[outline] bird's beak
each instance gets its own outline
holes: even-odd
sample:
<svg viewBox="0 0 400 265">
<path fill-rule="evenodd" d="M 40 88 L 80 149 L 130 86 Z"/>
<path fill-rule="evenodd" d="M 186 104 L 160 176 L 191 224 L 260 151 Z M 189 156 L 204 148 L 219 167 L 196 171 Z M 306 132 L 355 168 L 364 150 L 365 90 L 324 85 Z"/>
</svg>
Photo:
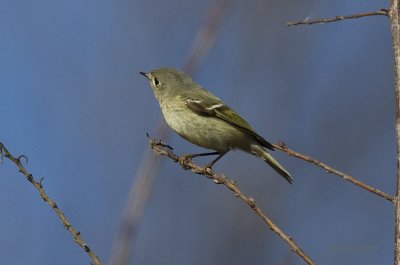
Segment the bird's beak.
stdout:
<svg viewBox="0 0 400 265">
<path fill-rule="evenodd" d="M 151 78 L 150 77 L 150 73 L 143 72 L 139 72 L 140 74 L 144 76 L 148 79 L 150 80 Z"/>
</svg>

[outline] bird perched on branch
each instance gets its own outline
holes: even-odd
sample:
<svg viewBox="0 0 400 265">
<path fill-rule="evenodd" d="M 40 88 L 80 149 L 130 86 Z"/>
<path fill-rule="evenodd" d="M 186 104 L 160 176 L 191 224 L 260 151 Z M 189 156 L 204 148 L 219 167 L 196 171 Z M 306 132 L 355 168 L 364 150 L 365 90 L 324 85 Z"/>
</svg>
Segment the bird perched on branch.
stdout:
<svg viewBox="0 0 400 265">
<path fill-rule="evenodd" d="M 201 147 L 213 150 L 216 152 L 187 155 L 191 158 L 199 156 L 218 155 L 217 157 L 206 166 L 210 168 L 230 150 L 239 149 L 258 157 L 263 160 L 290 183 L 293 182 L 292 176 L 264 149 L 274 150 L 273 145 L 260 136 L 239 114 L 226 105 L 223 101 L 194 82 L 188 75 L 174 68 L 158 68 L 148 73 L 139 72 L 148 79 L 156 97 L 159 102 L 163 115 L 168 125 L 179 135 L 190 142 Z"/>
</svg>

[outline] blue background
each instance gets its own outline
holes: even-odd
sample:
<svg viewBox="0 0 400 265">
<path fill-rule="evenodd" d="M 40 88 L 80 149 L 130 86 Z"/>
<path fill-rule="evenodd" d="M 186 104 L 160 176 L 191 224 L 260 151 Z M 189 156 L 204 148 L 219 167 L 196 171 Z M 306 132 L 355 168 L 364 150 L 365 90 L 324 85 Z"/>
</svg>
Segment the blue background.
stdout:
<svg viewBox="0 0 400 265">
<path fill-rule="evenodd" d="M 162 120 L 158 104 L 148 83 L 138 72 L 166 65 L 182 68 L 196 34 L 204 23 L 205 14 L 214 1 L 165 1 L 89 0 L 49 1 L 1 0 L 0 8 L 0 139 L 13 154 L 26 154 L 29 158 L 28 169 L 36 179 L 44 178 L 44 187 L 105 264 L 110 259 L 125 203 L 144 153 L 149 148 L 145 132 L 157 138 L 156 129 Z M 332 16 L 374 11 L 389 5 L 388 1 L 321 0 L 317 1 L 276 0 L 258 1 L 233 1 L 224 17 L 215 43 L 193 78 L 239 112 L 270 142 L 282 140 L 294 149 L 311 155 L 361 180 L 391 194 L 395 192 L 395 108 L 393 60 L 389 19 L 383 17 L 373 17 L 324 25 L 285 27 L 288 20 Z M 393 259 L 394 208 L 392 204 L 321 169 L 277 151 L 273 154 L 294 176 L 295 184 L 291 186 L 260 160 L 241 152 L 231 152 L 216 165 L 215 169 L 236 180 L 243 191 L 254 197 L 259 206 L 319 264 L 391 264 Z M 164 157 L 157 157 L 163 162 L 134 244 L 132 264 L 304 264 L 279 237 L 267 229 L 258 217 L 224 187 L 182 169 Z M 89 258 L 73 241 L 52 210 L 40 198 L 37 192 L 6 158 L 0 169 L 0 264 L 90 264 Z M 168 141 L 179 154 L 200 151 L 174 134 Z"/>
</svg>

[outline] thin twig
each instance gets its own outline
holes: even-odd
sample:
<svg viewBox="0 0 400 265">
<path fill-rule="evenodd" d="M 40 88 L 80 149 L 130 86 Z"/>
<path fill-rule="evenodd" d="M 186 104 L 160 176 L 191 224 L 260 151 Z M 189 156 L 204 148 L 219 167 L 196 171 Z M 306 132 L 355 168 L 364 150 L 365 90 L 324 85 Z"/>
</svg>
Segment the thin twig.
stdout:
<svg viewBox="0 0 400 265">
<path fill-rule="evenodd" d="M 27 161 L 27 157 L 23 155 L 18 157 L 14 157 L 2 143 L 0 143 L 0 150 L 1 150 L 0 154 L 14 163 L 19 169 L 20 173 L 22 173 L 33 186 L 37 189 L 40 194 L 41 198 L 53 209 L 61 221 L 64 227 L 71 233 L 73 237 L 75 242 L 84 249 L 84 251 L 88 254 L 92 261 L 96 265 L 102 265 L 98 257 L 84 241 L 81 236 L 80 232 L 73 227 L 68 219 L 65 215 L 59 208 L 55 201 L 48 196 L 43 187 L 42 182 L 43 178 L 39 181 L 36 181 L 31 173 L 28 172 L 21 162 L 22 157 Z"/>
<path fill-rule="evenodd" d="M 306 25 L 329 23 L 340 21 L 348 19 L 356 19 L 364 17 L 373 16 L 388 16 L 388 10 L 383 8 L 379 10 L 374 12 L 370 12 L 357 14 L 342 16 L 336 16 L 331 18 L 311 19 L 307 18 L 303 20 L 293 21 L 291 21 L 287 22 L 287 26 Z"/>
<path fill-rule="evenodd" d="M 336 175 L 350 182 L 359 187 L 377 195 L 391 202 L 395 201 L 394 197 L 386 193 L 375 188 L 360 181 L 349 175 L 337 170 L 330 166 L 318 160 L 307 155 L 302 154 L 288 148 L 285 143 L 281 142 L 274 144 L 274 147 L 290 155 L 311 163 L 326 170 L 327 171 Z"/>
<path fill-rule="evenodd" d="M 210 168 L 202 167 L 193 162 L 188 156 L 183 156 L 179 157 L 171 151 L 173 150 L 166 147 L 159 140 L 149 139 L 150 145 L 151 147 L 157 155 L 167 156 L 175 162 L 177 162 L 181 165 L 183 169 L 191 171 L 196 174 L 205 176 L 209 179 L 213 180 L 214 183 L 223 185 L 229 189 L 234 192 L 235 196 L 239 198 L 249 206 L 267 225 L 269 229 L 273 231 L 285 241 L 297 255 L 301 257 L 307 264 L 315 264 L 312 260 L 299 246 L 293 239 L 282 231 L 266 214 L 266 213 L 257 206 L 255 200 L 251 196 L 247 196 L 240 190 L 235 181 L 230 179 L 223 175 L 213 172 Z"/>
<path fill-rule="evenodd" d="M 391 25 L 392 37 L 392 43 L 394 55 L 394 63 L 396 103 L 396 132 L 397 154 L 397 170 L 396 174 L 397 178 L 396 196 L 395 205 L 395 226 L 394 249 L 394 265 L 400 265 L 400 202 L 399 198 L 400 194 L 400 18 L 399 14 L 400 10 L 400 5 L 399 0 L 392 0 L 390 9 L 389 13 Z"/>
<path fill-rule="evenodd" d="M 153 186 L 159 169 L 162 164 L 162 160 L 157 159 L 150 151 L 145 151 L 134 179 L 122 216 L 121 224 L 114 243 L 109 265 L 128 265 L 134 250 L 133 241 L 142 220 L 143 214 L 152 192 Z M 200 64 L 212 47 L 218 35 L 218 30 L 232 1 L 228 0 L 215 0 L 211 7 L 207 9 L 204 23 L 196 36 L 188 53 L 183 69 L 187 73 L 193 75 Z M 157 133 L 158 136 L 164 139 L 168 139 L 170 135 L 170 131 L 163 120 L 158 124 Z"/>
</svg>

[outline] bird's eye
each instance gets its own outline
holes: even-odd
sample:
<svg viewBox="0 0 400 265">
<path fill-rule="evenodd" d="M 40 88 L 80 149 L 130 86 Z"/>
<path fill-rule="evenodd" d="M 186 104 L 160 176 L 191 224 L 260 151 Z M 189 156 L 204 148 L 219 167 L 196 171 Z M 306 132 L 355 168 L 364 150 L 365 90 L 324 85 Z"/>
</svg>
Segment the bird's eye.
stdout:
<svg viewBox="0 0 400 265">
<path fill-rule="evenodd" d="M 153 81 L 155 86 L 158 86 L 160 83 L 158 79 L 156 78 L 155 77 Z"/>
</svg>

